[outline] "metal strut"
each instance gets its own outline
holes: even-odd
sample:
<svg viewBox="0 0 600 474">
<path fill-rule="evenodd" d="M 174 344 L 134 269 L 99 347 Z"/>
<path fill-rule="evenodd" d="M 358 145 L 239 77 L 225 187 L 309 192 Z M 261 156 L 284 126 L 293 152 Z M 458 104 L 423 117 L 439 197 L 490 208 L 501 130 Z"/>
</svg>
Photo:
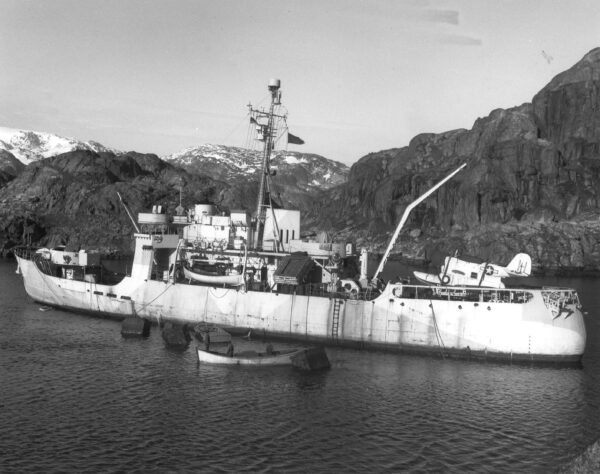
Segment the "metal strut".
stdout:
<svg viewBox="0 0 600 474">
<path fill-rule="evenodd" d="M 390 253 L 397 239 L 402 228 L 407 220 L 410 213 L 414 208 L 449 180 L 456 174 L 466 166 L 466 162 L 448 176 L 431 188 L 417 199 L 407 206 L 401 219 L 381 261 L 373 278 L 375 281 L 382 271 L 386 263 Z"/>
</svg>

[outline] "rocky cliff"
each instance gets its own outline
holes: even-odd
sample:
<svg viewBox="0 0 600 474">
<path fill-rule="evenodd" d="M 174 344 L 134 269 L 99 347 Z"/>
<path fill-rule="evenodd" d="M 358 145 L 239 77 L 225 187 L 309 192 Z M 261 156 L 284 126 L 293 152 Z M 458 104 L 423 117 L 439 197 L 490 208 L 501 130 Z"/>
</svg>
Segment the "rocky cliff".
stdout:
<svg viewBox="0 0 600 474">
<path fill-rule="evenodd" d="M 600 270 L 599 223 L 600 157 L 600 48 L 591 51 L 572 68 L 557 76 L 528 103 L 506 110 L 494 110 L 487 117 L 478 119 L 470 130 L 456 130 L 438 134 L 424 134 L 414 137 L 407 147 L 372 153 L 359 160 L 351 169 L 347 184 L 326 194 L 312 210 L 311 215 L 316 225 L 342 229 L 342 233 L 358 235 L 362 244 L 382 249 L 407 205 L 458 165 L 466 162 L 468 167 L 416 210 L 396 249 L 408 255 L 427 259 L 456 250 L 506 264 L 516 252 L 530 252 L 536 269 L 556 270 L 575 269 Z"/>
<path fill-rule="evenodd" d="M 148 211 L 154 204 L 161 204 L 171 213 L 177 205 L 181 187 L 184 207 L 204 202 L 213 202 L 224 210 L 239 209 L 255 210 L 262 157 L 260 153 L 240 148 L 208 145 L 189 149 L 161 160 L 156 155 L 148 154 L 113 152 L 98 144 L 98 151 L 88 149 L 83 142 L 70 141 L 45 133 L 2 129 L 5 141 L 0 141 L 0 218 L 0 248 L 9 248 L 31 238 L 32 244 L 52 246 L 62 244 L 128 251 L 132 226 L 117 199 L 117 191 L 124 195 L 134 212 Z M 272 195 L 275 201 L 286 207 L 304 209 L 313 199 L 312 194 L 345 181 L 348 171 L 346 166 L 317 155 L 288 152 L 274 155 L 273 168 L 277 170 L 277 181 L 272 187 Z M 72 150 L 49 158 L 43 158 L 52 149 L 59 151 L 66 148 Z M 31 158 L 27 167 L 8 150 L 18 151 L 22 159 Z"/>
<path fill-rule="evenodd" d="M 222 202 L 228 198 L 227 185 L 202 176 L 192 175 L 161 160 L 156 155 L 132 153 L 118 155 L 79 150 L 40 160 L 30 164 L 15 178 L 0 189 L 0 246 L 7 249 L 30 238 L 33 244 L 51 246 L 63 244 L 73 248 L 92 248 L 125 252 L 131 249 L 133 227 L 119 200 L 117 192 L 121 194 L 134 215 L 140 212 L 148 212 L 154 204 L 160 204 L 172 212 L 179 202 L 179 186 L 195 190 L 185 194 L 183 205 L 207 202 Z"/>
<path fill-rule="evenodd" d="M 0 148 L 0 187 L 7 183 L 16 177 L 26 166 L 9 152 Z"/>
</svg>

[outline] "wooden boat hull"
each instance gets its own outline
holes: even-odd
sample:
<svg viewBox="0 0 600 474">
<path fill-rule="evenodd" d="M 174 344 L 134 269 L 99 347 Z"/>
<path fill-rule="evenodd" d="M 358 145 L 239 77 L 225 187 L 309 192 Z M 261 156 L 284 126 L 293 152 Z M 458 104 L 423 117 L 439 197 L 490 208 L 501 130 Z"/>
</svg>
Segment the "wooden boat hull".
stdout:
<svg viewBox="0 0 600 474">
<path fill-rule="evenodd" d="M 212 275 L 197 273 L 190 270 L 184 266 L 183 269 L 184 275 L 186 279 L 195 281 L 203 283 L 220 285 L 239 286 L 244 283 L 243 275 L 239 274 L 235 275 Z"/>
<path fill-rule="evenodd" d="M 253 351 L 245 351 L 233 356 L 227 356 L 226 354 L 208 351 L 197 348 L 198 359 L 200 363 L 208 364 L 225 365 L 265 366 L 292 366 L 294 357 L 306 351 L 304 348 L 279 351 L 273 354 L 261 353 Z"/>
<path fill-rule="evenodd" d="M 419 282 L 429 285 L 441 285 L 442 283 L 438 275 L 430 274 L 422 272 L 414 271 L 413 273 Z"/>
</svg>

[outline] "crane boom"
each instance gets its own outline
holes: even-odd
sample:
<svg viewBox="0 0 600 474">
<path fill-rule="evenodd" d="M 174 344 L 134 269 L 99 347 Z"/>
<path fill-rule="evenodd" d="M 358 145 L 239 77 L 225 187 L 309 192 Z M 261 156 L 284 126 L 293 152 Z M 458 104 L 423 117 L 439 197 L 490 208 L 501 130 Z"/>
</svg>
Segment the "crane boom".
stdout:
<svg viewBox="0 0 600 474">
<path fill-rule="evenodd" d="M 407 206 L 401 219 L 395 231 L 373 278 L 375 281 L 382 271 L 386 263 L 390 253 L 411 211 L 419 204 L 449 180 L 467 165 L 465 163 L 458 168 L 434 186 L 427 191 L 417 199 Z"/>
</svg>

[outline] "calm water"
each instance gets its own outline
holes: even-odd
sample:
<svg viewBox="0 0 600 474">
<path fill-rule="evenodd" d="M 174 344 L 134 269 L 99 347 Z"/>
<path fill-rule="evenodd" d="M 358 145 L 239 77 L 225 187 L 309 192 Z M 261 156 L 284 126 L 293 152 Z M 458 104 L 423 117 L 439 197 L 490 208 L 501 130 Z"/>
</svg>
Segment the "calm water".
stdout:
<svg viewBox="0 0 600 474">
<path fill-rule="evenodd" d="M 600 436 L 600 281 L 591 279 L 545 280 L 545 284 L 566 284 L 577 287 L 587 315 L 588 347 L 581 369 L 525 367 L 328 348 L 332 369 L 323 373 L 305 374 L 289 368 L 252 369 L 198 366 L 192 347 L 180 352 L 166 348 L 156 327 L 146 340 L 122 340 L 118 322 L 54 310 L 43 312 L 26 296 L 13 262 L 0 261 L 0 414 L 0 471 L 8 472 L 448 472 L 548 472 L 574 457 Z M 264 347 L 262 342 L 237 341 L 236 346 Z"/>
</svg>

